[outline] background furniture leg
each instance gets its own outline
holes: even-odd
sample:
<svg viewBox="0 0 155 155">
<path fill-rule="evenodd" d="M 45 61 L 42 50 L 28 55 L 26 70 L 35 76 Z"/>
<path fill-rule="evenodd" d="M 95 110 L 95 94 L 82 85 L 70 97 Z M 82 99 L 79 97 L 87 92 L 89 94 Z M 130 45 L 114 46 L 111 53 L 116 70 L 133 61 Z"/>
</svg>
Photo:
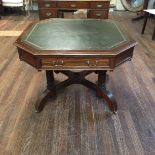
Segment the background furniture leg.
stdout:
<svg viewBox="0 0 155 155">
<path fill-rule="evenodd" d="M 146 13 L 144 22 L 142 30 L 142 32 L 140 33 L 144 34 L 145 29 L 149 15 L 150 14 Z"/>
</svg>

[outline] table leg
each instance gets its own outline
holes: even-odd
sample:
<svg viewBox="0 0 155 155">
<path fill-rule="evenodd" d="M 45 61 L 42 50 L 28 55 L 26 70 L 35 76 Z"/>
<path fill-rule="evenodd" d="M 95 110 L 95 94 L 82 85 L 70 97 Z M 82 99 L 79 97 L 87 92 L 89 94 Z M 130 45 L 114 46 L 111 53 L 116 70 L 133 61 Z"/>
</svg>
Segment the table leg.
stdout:
<svg viewBox="0 0 155 155">
<path fill-rule="evenodd" d="M 142 30 L 142 32 L 140 33 L 144 34 L 145 29 L 149 15 L 149 13 L 146 13 L 144 22 Z"/>
<path fill-rule="evenodd" d="M 46 99 L 52 96 L 56 96 L 56 92 L 54 80 L 54 75 L 52 70 L 47 70 L 46 73 L 47 84 L 47 88 L 41 95 L 38 99 L 35 106 L 36 112 L 40 112 L 43 108 L 46 102 Z"/>
<path fill-rule="evenodd" d="M 68 78 L 68 79 L 61 82 L 57 83 L 54 82 L 54 78 L 53 71 L 46 71 L 47 84 L 47 88 L 42 94 L 39 98 L 35 106 L 36 112 L 40 112 L 43 108 L 44 104 L 45 106 L 46 100 L 47 98 L 52 96 L 52 95 L 56 96 L 56 90 L 58 90 L 63 89 L 63 88 L 73 84 L 81 84 L 87 87 L 96 91 L 97 96 L 103 98 L 109 106 L 110 110 L 114 113 L 116 113 L 117 109 L 117 104 L 111 92 L 106 89 L 106 72 L 108 71 L 96 71 L 95 73 L 99 74 L 98 75 L 98 84 L 92 83 L 92 82 L 85 79 L 85 77 L 95 71 L 83 71 L 79 72 L 65 71 L 57 70 L 59 71 L 55 71 L 55 73 L 61 73 L 67 76 Z"/>
<path fill-rule="evenodd" d="M 106 87 L 106 80 L 107 74 L 106 76 L 107 71 L 98 71 L 98 84 L 99 86 L 103 86 Z"/>
<path fill-rule="evenodd" d="M 99 88 L 103 88 L 106 89 L 106 72 L 108 71 L 98 71 L 97 74 L 98 74 L 98 78 L 97 85 Z M 98 88 L 96 91 L 96 96 L 102 98 L 102 93 L 101 90 L 100 92 Z"/>
<path fill-rule="evenodd" d="M 96 91 L 96 95 L 99 97 L 103 98 L 107 103 L 108 104 L 111 111 L 115 114 L 117 113 L 117 102 L 115 100 L 115 98 L 114 98 L 112 93 L 106 89 L 106 72 L 108 71 L 98 71 L 98 83 Z"/>
</svg>

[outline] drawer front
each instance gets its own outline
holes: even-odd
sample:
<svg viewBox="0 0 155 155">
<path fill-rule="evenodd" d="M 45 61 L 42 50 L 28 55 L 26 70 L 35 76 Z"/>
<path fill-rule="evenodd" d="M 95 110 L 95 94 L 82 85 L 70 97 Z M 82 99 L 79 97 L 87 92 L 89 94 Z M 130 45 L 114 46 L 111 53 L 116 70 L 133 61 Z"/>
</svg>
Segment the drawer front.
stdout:
<svg viewBox="0 0 155 155">
<path fill-rule="evenodd" d="M 90 10 L 88 14 L 88 18 L 92 18 L 99 19 L 97 18 L 102 19 L 108 19 L 108 11 L 92 10 Z"/>
<path fill-rule="evenodd" d="M 41 8 L 56 8 L 56 2 L 48 1 L 38 1 L 38 7 Z"/>
<path fill-rule="evenodd" d="M 89 3 L 87 2 L 70 2 L 60 1 L 62 2 L 58 2 L 57 7 L 59 8 L 63 8 L 66 9 L 64 8 L 69 9 L 82 9 L 89 8 Z"/>
<path fill-rule="evenodd" d="M 57 18 L 57 10 L 55 9 L 40 9 L 39 11 L 39 15 L 40 19 L 44 19 L 53 18 Z"/>
<path fill-rule="evenodd" d="M 110 2 L 108 1 L 104 1 L 106 2 L 92 2 L 90 3 L 90 7 L 93 9 L 107 9 L 108 11 Z"/>
<path fill-rule="evenodd" d="M 56 68 L 65 69 L 70 68 L 74 69 L 91 68 L 104 67 L 106 67 L 104 68 L 109 67 L 109 59 L 92 59 L 94 60 L 87 58 L 89 59 L 83 58 L 81 59 L 77 58 L 57 58 L 59 59 L 53 58 L 43 58 L 41 61 L 42 67 L 43 69 L 52 68 L 50 69 Z"/>
</svg>

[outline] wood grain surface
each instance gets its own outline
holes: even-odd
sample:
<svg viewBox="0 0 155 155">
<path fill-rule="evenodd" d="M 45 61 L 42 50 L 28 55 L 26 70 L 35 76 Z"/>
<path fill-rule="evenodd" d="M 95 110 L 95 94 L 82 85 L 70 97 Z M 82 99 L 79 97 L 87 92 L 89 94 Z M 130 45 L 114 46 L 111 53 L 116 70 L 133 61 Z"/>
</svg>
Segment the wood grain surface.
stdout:
<svg viewBox="0 0 155 155">
<path fill-rule="evenodd" d="M 0 155 L 155 155 L 155 91 L 155 41 L 150 40 L 154 26 L 154 21 L 150 19 L 144 35 L 141 35 L 141 31 L 143 20 L 132 22 L 131 19 L 136 15 L 128 12 L 110 12 L 110 18 L 120 22 L 125 31 L 139 43 L 135 50 L 132 61 L 120 66 L 113 72 L 108 72 L 108 83 L 107 87 L 113 92 L 118 103 L 118 115 L 111 114 L 108 107 L 90 90 L 80 85 L 73 85 L 66 88 L 58 93 L 59 95 L 52 99 L 47 100 L 47 104 L 42 112 L 38 114 L 34 112 L 34 105 L 39 95 L 43 92 L 46 87 L 45 72 L 38 72 L 26 63 L 19 61 L 17 50 L 13 44 L 19 35 L 19 31 L 23 31 L 29 24 L 39 20 L 37 14 L 31 14 L 31 16 L 4 16 L 0 21 L 0 109 Z M 95 82 L 98 79 L 94 73 L 87 78 Z M 59 80 L 66 78 L 60 74 L 55 74 L 56 79 Z M 17 34 L 16 36 L 10 34 Z"/>
</svg>

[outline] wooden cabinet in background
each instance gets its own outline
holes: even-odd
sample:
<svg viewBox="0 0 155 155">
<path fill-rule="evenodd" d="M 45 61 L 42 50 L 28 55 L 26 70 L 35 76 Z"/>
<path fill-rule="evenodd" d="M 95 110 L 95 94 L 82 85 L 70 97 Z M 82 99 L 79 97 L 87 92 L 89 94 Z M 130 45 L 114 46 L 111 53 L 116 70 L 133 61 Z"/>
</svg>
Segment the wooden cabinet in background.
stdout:
<svg viewBox="0 0 155 155">
<path fill-rule="evenodd" d="M 106 19 L 108 18 L 109 8 L 110 1 L 108 0 L 71 0 L 67 1 L 61 0 L 38 0 L 39 18 L 41 19 L 39 20 L 51 18 L 56 18 L 61 17 L 61 16 L 60 12 L 65 11 L 72 11 L 80 9 L 87 9 L 87 18 L 95 18 Z"/>
</svg>

